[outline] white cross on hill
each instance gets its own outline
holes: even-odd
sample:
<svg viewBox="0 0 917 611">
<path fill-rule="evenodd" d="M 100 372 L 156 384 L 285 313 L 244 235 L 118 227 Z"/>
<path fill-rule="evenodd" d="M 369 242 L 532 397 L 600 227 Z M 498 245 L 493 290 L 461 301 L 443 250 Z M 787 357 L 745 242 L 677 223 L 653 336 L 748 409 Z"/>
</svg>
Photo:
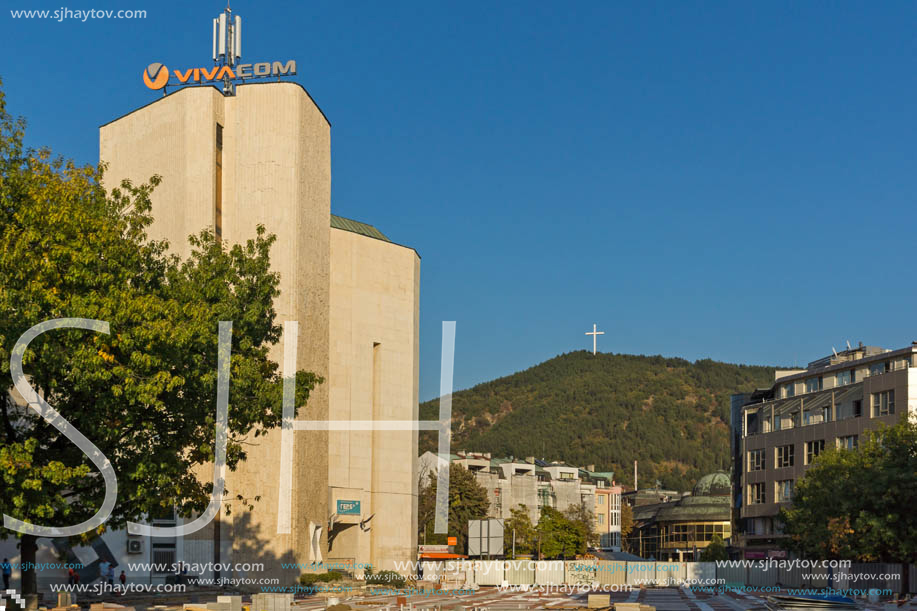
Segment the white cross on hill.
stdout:
<svg viewBox="0 0 917 611">
<path fill-rule="evenodd" d="M 597 335 L 603 335 L 605 332 L 598 332 L 596 323 L 595 325 L 594 323 L 592 332 L 586 332 L 585 335 L 593 335 L 593 355 L 597 354 L 596 353 L 597 343 Z"/>
</svg>

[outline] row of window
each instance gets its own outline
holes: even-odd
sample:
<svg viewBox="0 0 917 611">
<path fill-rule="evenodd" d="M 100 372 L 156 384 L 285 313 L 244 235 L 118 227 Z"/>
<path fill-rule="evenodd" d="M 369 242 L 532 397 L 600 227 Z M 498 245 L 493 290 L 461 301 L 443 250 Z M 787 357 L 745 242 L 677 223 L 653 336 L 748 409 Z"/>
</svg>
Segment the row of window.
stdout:
<svg viewBox="0 0 917 611">
<path fill-rule="evenodd" d="M 905 367 L 909 366 L 909 360 L 900 360 L 896 362 L 888 361 L 871 364 L 868 369 L 868 373 L 864 377 L 870 377 L 879 375 Z M 837 372 L 834 376 L 834 386 L 837 387 L 848 385 L 856 382 L 856 369 L 851 369 Z M 810 393 L 819 391 L 825 389 L 825 376 L 818 376 L 805 379 L 805 392 Z M 781 394 L 783 399 L 795 396 L 796 392 L 795 382 L 791 382 L 783 385 Z"/>
<path fill-rule="evenodd" d="M 708 523 L 710 524 L 673 524 L 670 526 L 662 528 L 661 538 L 664 543 L 677 544 L 682 544 L 692 542 L 696 542 L 711 541 L 714 535 L 718 535 L 721 539 L 728 539 L 731 535 L 729 525 Z"/>
<path fill-rule="evenodd" d="M 774 493 L 775 503 L 791 502 L 794 488 L 794 480 L 793 479 L 774 481 L 775 487 Z M 763 482 L 748 484 L 747 498 L 749 505 L 762 504 L 767 502 L 767 484 Z"/>
<path fill-rule="evenodd" d="M 606 504 L 606 496 L 612 497 L 611 498 L 610 506 L 614 509 L 620 509 L 620 495 L 618 494 L 607 495 L 603 494 L 596 494 L 596 504 L 603 506 Z"/>
<path fill-rule="evenodd" d="M 609 514 L 609 526 L 620 526 L 620 512 L 613 512 Z M 604 513 L 596 513 L 597 521 L 598 526 L 604 526 L 606 521 L 606 517 Z"/>
<path fill-rule="evenodd" d="M 795 466 L 795 444 L 774 447 L 774 468 L 783 468 Z M 747 457 L 747 472 L 766 470 L 766 453 L 765 449 L 748 450 Z M 810 465 L 814 460 L 825 448 L 825 439 L 805 442 L 805 464 Z M 856 449 L 858 445 L 858 435 L 836 437 L 836 449 Z"/>
<path fill-rule="evenodd" d="M 802 425 L 805 426 L 824 423 L 832 421 L 832 415 L 838 421 L 850 418 L 858 418 L 862 416 L 862 401 L 855 400 L 850 403 L 838 404 L 832 414 L 832 407 L 828 405 L 812 409 L 802 409 Z M 774 415 L 772 428 L 768 414 L 764 414 L 761 423 L 761 432 L 766 433 L 800 427 L 800 411 L 795 411 L 787 414 Z M 874 393 L 870 396 L 871 417 L 877 417 L 895 414 L 895 390 L 888 390 Z M 749 417 L 748 425 L 750 434 L 757 433 L 757 414 L 752 414 L 756 418 Z"/>
</svg>

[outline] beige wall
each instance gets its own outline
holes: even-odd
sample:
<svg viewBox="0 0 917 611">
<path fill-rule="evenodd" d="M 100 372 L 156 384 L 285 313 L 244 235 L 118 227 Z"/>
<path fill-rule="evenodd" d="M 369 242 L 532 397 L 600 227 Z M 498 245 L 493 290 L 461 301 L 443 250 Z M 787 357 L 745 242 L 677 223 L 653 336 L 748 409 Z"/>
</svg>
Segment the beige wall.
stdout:
<svg viewBox="0 0 917 611">
<path fill-rule="evenodd" d="M 225 97 L 212 87 L 184 88 L 100 128 L 100 158 L 109 164 L 105 186 L 115 187 L 123 177 L 139 183 L 158 173 L 164 178 L 161 186 L 154 192 L 152 238 L 168 238 L 174 251 L 185 257 L 188 253 L 187 236 L 214 225 L 215 195 L 216 123 L 223 125 L 223 239 L 235 244 L 252 236 L 259 222 L 278 237 L 272 252 L 272 267 L 281 274 L 280 295 L 275 302 L 278 322 L 299 320 L 298 367 L 329 378 L 330 236 L 330 126 L 303 88 L 293 82 L 238 86 L 234 97 Z M 279 561 L 309 562 L 308 521 L 326 526 L 328 515 L 328 434 L 324 432 L 295 433 L 292 535 L 276 535 L 280 456 L 280 431 L 276 430 L 247 446 L 248 460 L 227 478 L 227 502 L 233 505 L 231 518 L 223 518 L 223 537 L 232 537 L 232 553 L 248 562 L 263 562 L 279 571 Z M 317 388 L 299 419 L 325 420 L 328 416 L 328 383 Z M 249 499 L 260 496 L 253 511 L 246 511 L 235 499 L 238 493 Z M 280 362 L 283 343 L 276 345 L 271 357 Z"/>
<path fill-rule="evenodd" d="M 339 229 L 331 229 L 331 300 L 330 411 L 332 420 L 418 420 L 419 288 L 419 258 L 412 249 Z M 375 568 L 394 569 L 394 561 L 416 559 L 417 436 L 415 431 L 374 431 L 335 431 L 330 433 L 329 484 L 332 488 L 328 514 L 333 513 L 336 499 L 361 500 L 362 519 L 371 518 L 367 532 L 354 523 L 338 525 L 328 558 L 370 561 Z"/>
</svg>

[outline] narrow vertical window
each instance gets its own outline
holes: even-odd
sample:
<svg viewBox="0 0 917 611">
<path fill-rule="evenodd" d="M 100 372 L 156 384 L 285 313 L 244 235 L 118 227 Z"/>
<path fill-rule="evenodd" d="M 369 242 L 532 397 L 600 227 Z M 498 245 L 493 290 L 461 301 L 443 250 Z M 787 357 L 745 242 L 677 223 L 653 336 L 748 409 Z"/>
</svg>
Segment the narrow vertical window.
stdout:
<svg viewBox="0 0 917 611">
<path fill-rule="evenodd" d="M 222 240 L 222 159 L 223 137 L 223 126 L 216 123 L 215 154 L 215 199 L 214 222 L 214 229 L 217 240 Z"/>
</svg>

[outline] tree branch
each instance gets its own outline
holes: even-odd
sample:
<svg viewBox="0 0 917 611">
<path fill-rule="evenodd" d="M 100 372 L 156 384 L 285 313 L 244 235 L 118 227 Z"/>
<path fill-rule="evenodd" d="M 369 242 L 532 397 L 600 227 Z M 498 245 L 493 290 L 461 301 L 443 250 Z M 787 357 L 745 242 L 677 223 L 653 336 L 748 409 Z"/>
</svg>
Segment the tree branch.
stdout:
<svg viewBox="0 0 917 611">
<path fill-rule="evenodd" d="M 11 399 L 8 393 L 5 393 L 2 403 L 2 410 L 4 430 L 7 438 L 8 443 L 13 443 L 17 441 L 17 437 L 16 432 L 11 422 L 8 410 Z"/>
</svg>

